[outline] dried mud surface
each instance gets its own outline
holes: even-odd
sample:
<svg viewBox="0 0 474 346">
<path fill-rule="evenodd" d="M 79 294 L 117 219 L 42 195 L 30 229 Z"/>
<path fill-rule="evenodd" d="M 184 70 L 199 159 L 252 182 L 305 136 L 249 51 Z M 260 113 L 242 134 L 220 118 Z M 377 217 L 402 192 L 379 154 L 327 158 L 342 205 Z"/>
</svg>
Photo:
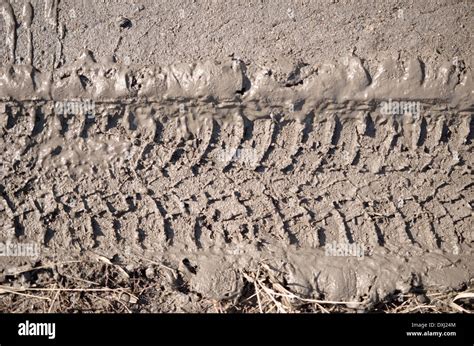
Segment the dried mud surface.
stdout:
<svg viewBox="0 0 474 346">
<path fill-rule="evenodd" d="M 42 287 L 54 277 L 57 285 L 73 285 L 70 277 L 78 276 L 93 286 L 107 286 L 115 295 L 123 285 L 133 285 L 136 298 L 125 301 L 132 311 L 213 311 L 206 302 L 247 302 L 250 288 L 264 267 L 274 282 L 299 297 L 346 303 L 348 307 L 370 309 L 396 293 L 406 294 L 418 290 L 453 291 L 470 285 L 474 276 L 472 146 L 474 105 L 472 71 L 472 1 L 328 2 L 139 2 L 64 1 L 0 1 L 0 36 L 5 43 L 0 49 L 0 154 L 0 241 L 40 244 L 39 257 L 0 257 L 0 306 L 8 312 L 21 298 L 7 292 Z M 328 256 L 327 247 L 333 244 L 362 245 L 364 256 Z M 93 114 L 62 114 L 57 106 L 86 100 L 94 104 Z M 417 111 L 384 113 L 383 105 L 391 101 L 417 104 Z M 90 303 L 85 297 L 75 296 L 76 306 L 62 311 L 76 311 Z M 33 303 L 26 311 L 44 311 Z"/>
</svg>

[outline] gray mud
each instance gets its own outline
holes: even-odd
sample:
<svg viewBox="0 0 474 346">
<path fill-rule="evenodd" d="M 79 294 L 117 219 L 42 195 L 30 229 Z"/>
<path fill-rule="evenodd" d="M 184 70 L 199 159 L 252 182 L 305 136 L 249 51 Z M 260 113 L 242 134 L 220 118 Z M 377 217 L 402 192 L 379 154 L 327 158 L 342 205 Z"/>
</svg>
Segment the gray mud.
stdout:
<svg viewBox="0 0 474 346">
<path fill-rule="evenodd" d="M 474 98 L 472 70 L 472 2 L 328 2 L 188 3 L 60 1 L 26 2 L 0 1 L 0 36 L 4 43 L 0 51 L 0 154 L 0 241 L 38 245 L 41 253 L 33 257 L 1 257 L 0 281 L 15 272 L 54 262 L 104 257 L 130 271 L 150 261 L 164 265 L 188 292 L 204 299 L 223 300 L 238 299 L 246 283 L 246 273 L 257 272 L 262 264 L 273 268 L 288 289 L 301 296 L 373 306 L 394 292 L 410 292 L 415 286 L 443 291 L 462 289 L 474 279 L 472 150 Z M 162 311 L 181 310 L 189 301 L 162 302 Z"/>
</svg>

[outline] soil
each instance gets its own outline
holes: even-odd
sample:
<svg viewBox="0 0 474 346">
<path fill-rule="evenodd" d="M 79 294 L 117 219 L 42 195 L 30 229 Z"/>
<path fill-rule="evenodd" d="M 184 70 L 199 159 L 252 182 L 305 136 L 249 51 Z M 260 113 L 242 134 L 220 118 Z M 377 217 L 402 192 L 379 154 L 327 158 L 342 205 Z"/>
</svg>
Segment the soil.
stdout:
<svg viewBox="0 0 474 346">
<path fill-rule="evenodd" d="M 100 287 L 126 309 L 137 311 L 214 311 L 216 304 L 232 304 L 232 311 L 246 311 L 245 302 L 254 301 L 259 288 L 292 295 L 291 303 L 297 311 L 305 311 L 304 299 L 368 311 L 397 294 L 432 291 L 451 292 L 471 286 L 474 275 L 472 149 L 474 98 L 472 70 L 472 1 L 237 1 L 233 2 L 79 1 L 0 1 L 0 36 L 5 44 L 0 47 L 0 123 L 1 132 L 0 242 L 37 246 L 35 256 L 0 256 L 0 307 L 6 311 L 46 311 L 41 303 L 28 304 L 20 293 L 68 292 L 78 286 L 86 296 L 75 293 L 67 298 L 47 297 L 55 311 L 104 311 L 100 296 L 86 297 Z"/>
</svg>

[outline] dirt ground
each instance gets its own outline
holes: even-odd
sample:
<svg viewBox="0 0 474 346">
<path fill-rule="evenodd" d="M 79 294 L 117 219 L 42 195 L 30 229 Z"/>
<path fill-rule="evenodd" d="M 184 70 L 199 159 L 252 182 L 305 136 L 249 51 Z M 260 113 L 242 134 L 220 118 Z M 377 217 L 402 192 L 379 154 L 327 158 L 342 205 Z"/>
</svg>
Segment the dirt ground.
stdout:
<svg viewBox="0 0 474 346">
<path fill-rule="evenodd" d="M 0 0 L 0 262 L 0 310 L 10 312 L 421 312 L 473 311 L 474 252 L 472 153 L 474 96 L 473 69 L 473 1 L 88 1 L 48 0 L 28 1 Z"/>
</svg>

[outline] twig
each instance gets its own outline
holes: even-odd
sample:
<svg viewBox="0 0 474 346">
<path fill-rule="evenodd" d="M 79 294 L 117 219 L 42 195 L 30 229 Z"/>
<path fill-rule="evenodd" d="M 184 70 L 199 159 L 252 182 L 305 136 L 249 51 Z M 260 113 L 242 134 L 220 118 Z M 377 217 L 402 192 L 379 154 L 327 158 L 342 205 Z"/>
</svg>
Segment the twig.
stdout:
<svg viewBox="0 0 474 346">
<path fill-rule="evenodd" d="M 55 302 L 58 297 L 60 293 L 60 291 L 57 291 L 52 301 L 48 310 L 48 313 L 51 313 L 53 307 Z"/>
<path fill-rule="evenodd" d="M 51 300 L 51 298 L 47 297 L 38 296 L 20 292 L 15 290 L 11 290 L 0 286 L 0 294 L 7 293 L 9 293 L 23 296 L 40 299 L 45 300 Z"/>
</svg>

